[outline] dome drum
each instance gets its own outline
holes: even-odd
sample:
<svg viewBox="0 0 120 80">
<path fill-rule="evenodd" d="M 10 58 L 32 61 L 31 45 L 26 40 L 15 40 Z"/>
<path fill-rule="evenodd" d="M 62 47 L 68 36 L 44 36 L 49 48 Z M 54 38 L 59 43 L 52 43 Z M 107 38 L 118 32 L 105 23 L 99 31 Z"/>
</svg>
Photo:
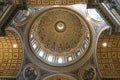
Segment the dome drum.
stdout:
<svg viewBox="0 0 120 80">
<path fill-rule="evenodd" d="M 82 65 L 87 59 L 91 54 L 91 50 L 93 38 L 92 34 L 93 34 L 92 28 L 90 27 L 89 23 L 85 20 L 83 16 L 76 11 L 73 10 L 69 8 L 63 7 L 51 7 L 53 8 L 46 9 L 39 13 L 35 15 L 33 19 L 32 18 L 29 24 L 28 23 L 28 27 L 26 30 L 27 34 L 26 35 L 27 39 L 24 40 L 29 42 L 27 42 L 27 43 L 30 50 L 31 51 L 29 55 L 31 57 L 36 61 L 38 62 L 37 66 L 38 65 L 42 64 L 42 66 L 47 67 L 47 66 L 52 69 L 55 69 L 55 71 L 59 70 L 59 67 L 64 67 L 64 69 L 62 71 L 68 67 L 72 67 L 76 65 L 77 68 L 78 66 L 77 65 Z"/>
</svg>

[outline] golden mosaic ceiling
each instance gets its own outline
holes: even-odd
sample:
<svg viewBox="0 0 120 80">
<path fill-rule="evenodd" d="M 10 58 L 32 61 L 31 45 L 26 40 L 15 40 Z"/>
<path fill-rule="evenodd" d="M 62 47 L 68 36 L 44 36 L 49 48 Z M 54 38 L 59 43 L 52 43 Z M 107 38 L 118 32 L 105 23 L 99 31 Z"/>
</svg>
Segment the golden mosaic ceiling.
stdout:
<svg viewBox="0 0 120 80">
<path fill-rule="evenodd" d="M 33 21 L 32 21 L 30 25 L 31 27 L 29 38 L 30 43 L 34 53 L 41 59 L 41 57 L 43 61 L 44 59 L 48 62 L 59 64 L 65 64 L 72 61 L 76 59 L 77 60 L 84 55 L 90 45 L 90 38 L 91 34 L 86 21 L 84 20 L 82 16 L 75 11 L 72 10 L 67 8 L 59 7 L 58 8 L 54 8 L 48 9 L 44 11 L 37 15 Z"/>
<path fill-rule="evenodd" d="M 21 67 L 22 59 L 22 47 L 21 42 L 18 35 L 15 33 L 11 31 L 7 31 L 7 35 L 3 37 L 0 37 L 0 77 L 3 76 L 11 76 L 16 77 L 16 76 L 21 68 L 19 67 Z"/>
<path fill-rule="evenodd" d="M 102 76 L 105 77 L 119 77 L 120 75 L 120 36 L 118 35 L 109 35 L 109 33 L 106 29 L 100 36 L 98 41 L 97 48 L 97 59 L 98 67 Z"/>
</svg>

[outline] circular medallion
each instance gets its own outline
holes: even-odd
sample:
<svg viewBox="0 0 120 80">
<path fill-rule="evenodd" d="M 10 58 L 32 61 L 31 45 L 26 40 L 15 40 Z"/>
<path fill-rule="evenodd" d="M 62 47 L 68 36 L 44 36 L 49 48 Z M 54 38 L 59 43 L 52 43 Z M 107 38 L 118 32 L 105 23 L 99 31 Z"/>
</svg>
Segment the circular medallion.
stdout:
<svg viewBox="0 0 120 80">
<path fill-rule="evenodd" d="M 92 66 L 86 66 L 82 68 L 80 72 L 80 73 L 82 80 L 95 80 L 96 76 L 96 71 L 94 67 Z"/>
<path fill-rule="evenodd" d="M 44 11 L 37 15 L 35 19 L 33 21 L 30 26 L 31 26 L 29 34 L 29 39 L 30 45 L 35 55 L 42 61 L 48 64 L 56 66 L 65 66 L 73 63 L 79 60 L 86 52 L 90 46 L 91 34 L 90 29 L 89 29 L 87 24 L 85 20 L 84 22 L 83 16 L 82 18 L 81 15 L 74 11 L 70 9 L 64 8 L 58 7 L 60 8 L 54 8 L 48 9 Z"/>
<path fill-rule="evenodd" d="M 26 65 L 23 71 L 23 76 L 25 80 L 34 80 L 38 79 L 39 75 L 40 75 L 38 67 L 36 67 L 36 66 L 32 64 L 28 64 L 27 67 Z"/>
</svg>

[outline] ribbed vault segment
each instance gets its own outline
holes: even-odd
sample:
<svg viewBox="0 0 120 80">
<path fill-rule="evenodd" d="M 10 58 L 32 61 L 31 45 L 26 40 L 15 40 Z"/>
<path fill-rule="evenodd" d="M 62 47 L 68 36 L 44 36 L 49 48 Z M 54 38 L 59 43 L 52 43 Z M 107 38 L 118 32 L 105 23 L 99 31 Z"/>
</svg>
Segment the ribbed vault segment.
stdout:
<svg viewBox="0 0 120 80">
<path fill-rule="evenodd" d="M 3 76 L 8 77 L 16 77 L 18 73 L 21 66 L 22 60 L 22 47 L 20 39 L 17 34 L 11 31 L 6 31 L 7 33 L 7 35 L 3 37 L 0 37 L 0 77 L 5 77 Z"/>
<path fill-rule="evenodd" d="M 109 35 L 109 33 L 106 29 L 100 36 L 98 40 L 97 49 L 97 54 L 96 52 L 97 56 L 97 59 L 98 67 L 102 76 L 105 77 L 110 77 L 108 78 L 115 77 L 120 77 L 120 36 L 118 35 Z"/>
</svg>

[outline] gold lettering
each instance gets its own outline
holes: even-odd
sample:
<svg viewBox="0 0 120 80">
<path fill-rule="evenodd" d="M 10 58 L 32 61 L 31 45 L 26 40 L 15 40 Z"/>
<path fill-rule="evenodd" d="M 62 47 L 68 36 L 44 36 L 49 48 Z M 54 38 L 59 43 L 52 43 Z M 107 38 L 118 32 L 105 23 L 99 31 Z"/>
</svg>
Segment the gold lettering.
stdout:
<svg viewBox="0 0 120 80">
<path fill-rule="evenodd" d="M 55 4 L 59 5 L 63 3 L 62 2 L 61 0 L 56 0 L 55 3 Z"/>
<path fill-rule="evenodd" d="M 42 4 L 41 0 L 37 0 L 36 3 L 37 5 L 41 5 Z"/>
<path fill-rule="evenodd" d="M 55 1 L 54 0 L 50 0 L 50 5 L 54 5 L 55 3 Z"/>
<path fill-rule="evenodd" d="M 75 0 L 75 4 L 77 4 L 81 3 L 81 0 Z"/>
<path fill-rule="evenodd" d="M 75 3 L 74 0 L 68 0 L 68 4 L 74 4 Z"/>
<path fill-rule="evenodd" d="M 44 5 L 48 5 L 49 4 L 49 0 L 42 0 L 42 4 Z"/>
<path fill-rule="evenodd" d="M 67 4 L 67 1 L 65 0 L 63 0 L 63 5 Z"/>
<path fill-rule="evenodd" d="M 30 5 L 35 5 L 36 4 L 36 0 L 27 0 L 27 4 Z"/>
</svg>

